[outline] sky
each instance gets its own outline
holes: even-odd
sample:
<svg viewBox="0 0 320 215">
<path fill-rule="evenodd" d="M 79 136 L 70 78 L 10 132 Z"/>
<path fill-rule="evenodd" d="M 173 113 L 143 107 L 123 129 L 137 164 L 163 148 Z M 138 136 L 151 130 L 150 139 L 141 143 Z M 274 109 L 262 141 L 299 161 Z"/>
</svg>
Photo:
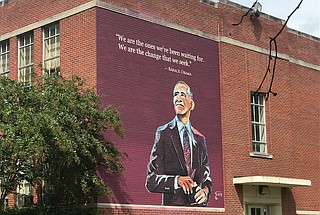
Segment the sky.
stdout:
<svg viewBox="0 0 320 215">
<path fill-rule="evenodd" d="M 311 35 L 320 38 L 320 0 L 303 0 L 303 1 L 299 8 L 290 18 L 288 23 L 288 27 Z M 284 20 L 286 20 L 290 14 L 297 6 L 301 0 L 259 0 L 262 6 L 262 12 Z M 239 4 L 250 8 L 255 1 L 256 0 L 230 0 Z"/>
</svg>

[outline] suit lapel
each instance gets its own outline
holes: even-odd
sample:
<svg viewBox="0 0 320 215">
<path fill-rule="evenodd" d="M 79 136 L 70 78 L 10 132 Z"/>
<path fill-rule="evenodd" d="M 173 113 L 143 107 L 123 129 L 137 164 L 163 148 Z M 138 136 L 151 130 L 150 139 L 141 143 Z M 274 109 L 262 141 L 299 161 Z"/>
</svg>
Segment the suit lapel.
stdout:
<svg viewBox="0 0 320 215">
<path fill-rule="evenodd" d="M 177 158 L 178 158 L 181 169 L 185 172 L 187 172 L 185 165 L 185 161 L 182 147 L 181 143 L 177 126 L 175 124 L 174 120 L 170 123 L 170 127 L 171 135 L 170 133 L 171 142 L 175 151 Z"/>
</svg>

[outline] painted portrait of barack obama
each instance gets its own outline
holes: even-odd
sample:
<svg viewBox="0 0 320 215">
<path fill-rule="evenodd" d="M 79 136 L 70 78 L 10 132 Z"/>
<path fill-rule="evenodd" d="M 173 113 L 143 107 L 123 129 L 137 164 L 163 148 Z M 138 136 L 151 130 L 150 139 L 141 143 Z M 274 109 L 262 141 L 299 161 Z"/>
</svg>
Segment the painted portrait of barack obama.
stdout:
<svg viewBox="0 0 320 215">
<path fill-rule="evenodd" d="M 153 146 L 151 150 L 149 162 L 147 166 L 146 188 L 150 193 L 162 193 L 162 205 L 169 206 L 207 206 L 212 189 L 212 181 L 210 176 L 210 172 L 207 148 L 205 137 L 192 125 L 190 120 L 192 111 L 196 109 L 193 93 L 190 87 L 186 82 L 178 81 L 173 88 L 173 104 L 175 115 L 171 121 L 157 128 Z"/>
</svg>

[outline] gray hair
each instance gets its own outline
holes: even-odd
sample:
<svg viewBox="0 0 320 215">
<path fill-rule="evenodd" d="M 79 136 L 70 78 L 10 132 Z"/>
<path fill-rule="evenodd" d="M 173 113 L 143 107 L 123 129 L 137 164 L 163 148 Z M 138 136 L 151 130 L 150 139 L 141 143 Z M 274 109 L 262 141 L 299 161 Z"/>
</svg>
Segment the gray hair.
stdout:
<svg viewBox="0 0 320 215">
<path fill-rule="evenodd" d="M 192 100 L 194 100 L 193 93 L 189 85 L 185 82 L 181 80 L 180 80 L 174 85 L 177 86 L 178 84 L 182 84 L 188 87 L 189 91 L 189 94 Z"/>
</svg>

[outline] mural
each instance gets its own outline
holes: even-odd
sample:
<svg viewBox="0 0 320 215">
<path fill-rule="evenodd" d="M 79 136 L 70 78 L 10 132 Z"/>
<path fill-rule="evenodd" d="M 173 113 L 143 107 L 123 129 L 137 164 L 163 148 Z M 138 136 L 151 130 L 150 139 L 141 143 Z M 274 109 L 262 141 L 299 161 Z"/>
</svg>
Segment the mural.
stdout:
<svg viewBox="0 0 320 215">
<path fill-rule="evenodd" d="M 151 205 L 157 205 L 202 206 L 223 208 L 223 181 L 221 139 L 220 95 L 218 43 L 214 41 L 121 14 L 98 8 L 97 13 L 97 90 L 102 96 L 102 106 L 113 104 L 120 112 L 125 131 L 125 138 L 121 139 L 110 133 L 106 133 L 116 144 L 118 148 L 129 155 L 122 160 L 126 172 L 122 175 L 102 175 L 106 183 L 112 190 L 112 195 L 100 199 L 99 202 L 126 204 Z"/>
<path fill-rule="evenodd" d="M 162 204 L 173 206 L 207 205 L 212 188 L 212 181 L 210 177 L 210 172 L 207 148 L 205 141 L 205 137 L 191 125 L 190 121 L 191 111 L 194 109 L 195 105 L 191 88 L 184 81 L 178 81 L 173 90 L 173 104 L 176 115 L 174 119 L 169 123 L 159 127 L 156 132 L 154 144 L 152 149 L 148 166 L 148 174 L 146 182 L 147 191 L 163 193 L 163 200 Z"/>
</svg>

